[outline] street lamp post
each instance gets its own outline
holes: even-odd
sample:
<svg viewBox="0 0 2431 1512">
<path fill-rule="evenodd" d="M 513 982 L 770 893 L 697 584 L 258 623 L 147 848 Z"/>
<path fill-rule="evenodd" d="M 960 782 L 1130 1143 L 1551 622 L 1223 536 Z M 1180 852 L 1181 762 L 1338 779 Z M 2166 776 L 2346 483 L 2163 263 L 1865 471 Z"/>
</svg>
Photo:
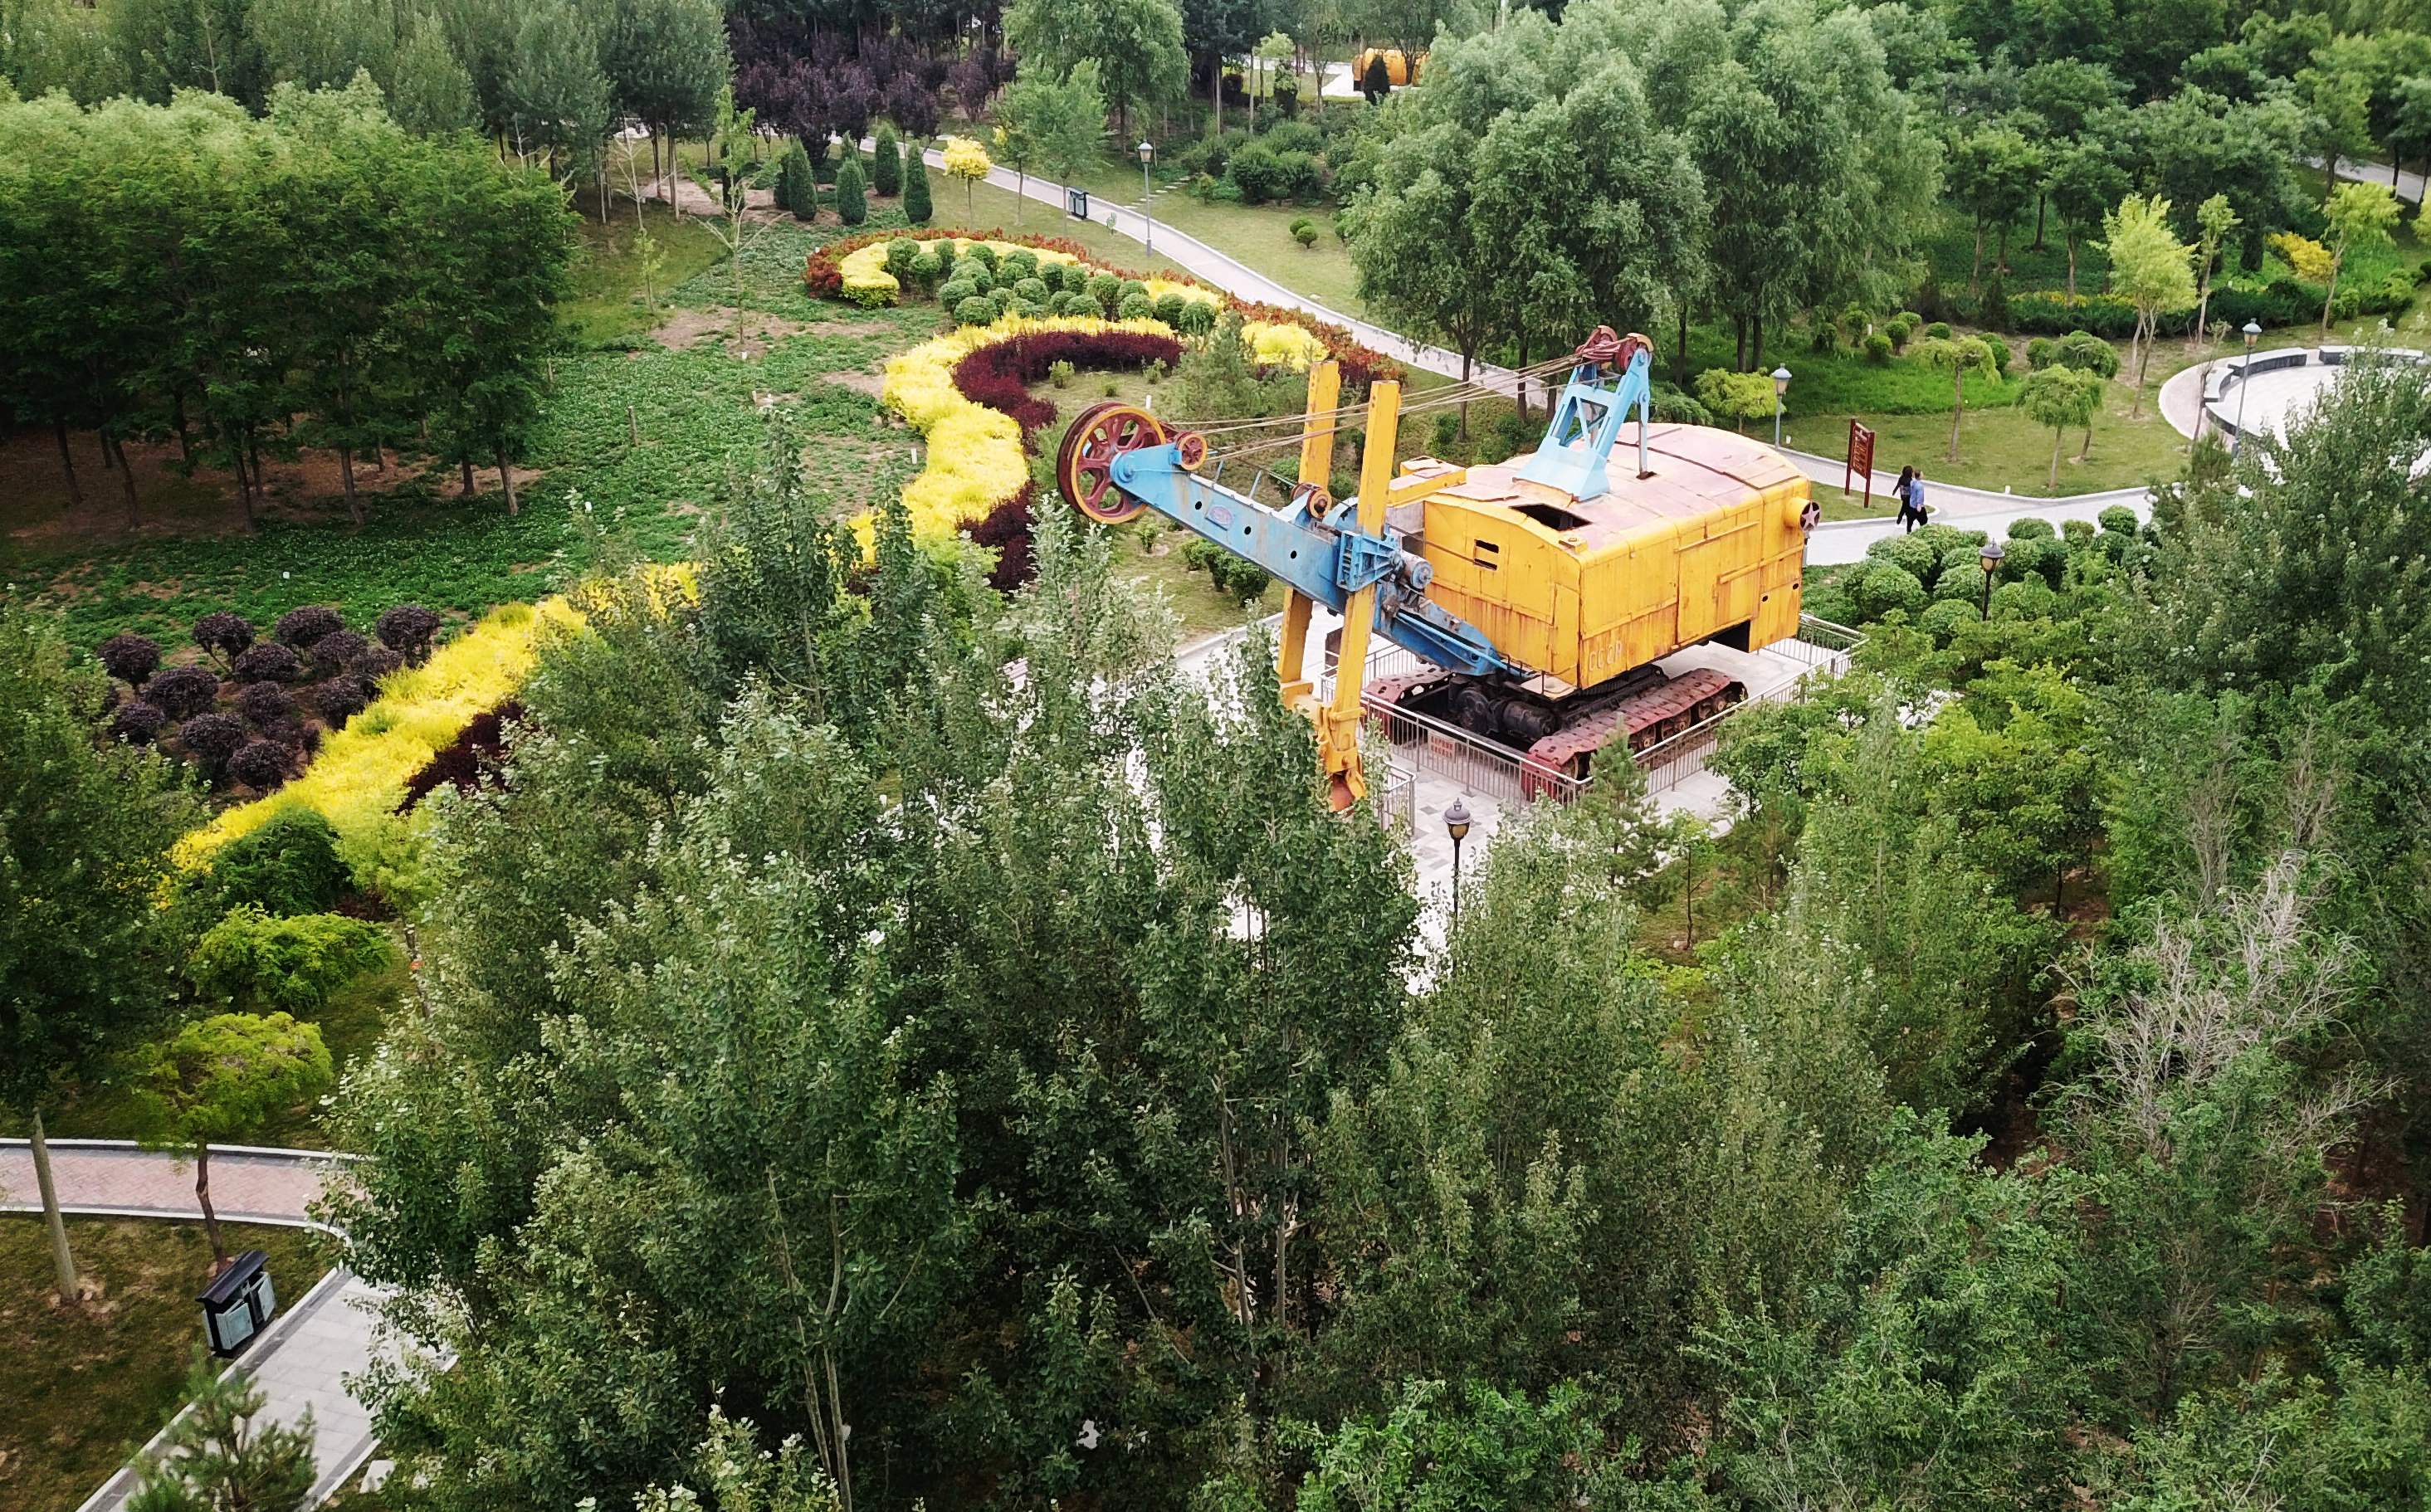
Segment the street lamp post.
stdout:
<svg viewBox="0 0 2431 1512">
<path fill-rule="evenodd" d="M 1988 620 L 1989 598 L 1995 578 L 2005 556 L 2004 547 L 1998 540 L 1989 541 L 1981 548 L 1980 561 L 1985 577 L 1982 608 L 1983 617 Z"/>
<path fill-rule="evenodd" d="M 1459 922 L 1461 899 L 1462 845 L 1471 824 L 1471 815 L 1461 798 L 1456 798 L 1444 814 L 1446 828 L 1453 848 L 1452 927 L 1456 934 Z"/>
<path fill-rule="evenodd" d="M 1152 191 L 1150 184 L 1150 166 L 1153 151 L 1152 143 L 1144 138 L 1136 147 L 1143 170 L 1143 217 L 1146 228 L 1144 239 L 1144 250 L 1152 253 L 1153 218 L 1149 201 Z"/>
<path fill-rule="evenodd" d="M 1790 371 L 1784 365 L 1776 368 L 1770 376 L 1774 387 L 1776 399 L 1775 421 L 1775 445 L 1778 449 L 1782 444 L 1782 428 L 1786 392 L 1792 377 Z"/>
<path fill-rule="evenodd" d="M 2246 361 L 2239 374 L 2239 398 L 2237 432 L 2232 438 L 2230 450 L 2233 457 L 2241 444 L 2245 424 L 2245 404 L 2251 379 L 2251 361 L 2261 328 L 2255 321 L 2250 319 L 2242 328 L 2246 351 Z"/>
</svg>

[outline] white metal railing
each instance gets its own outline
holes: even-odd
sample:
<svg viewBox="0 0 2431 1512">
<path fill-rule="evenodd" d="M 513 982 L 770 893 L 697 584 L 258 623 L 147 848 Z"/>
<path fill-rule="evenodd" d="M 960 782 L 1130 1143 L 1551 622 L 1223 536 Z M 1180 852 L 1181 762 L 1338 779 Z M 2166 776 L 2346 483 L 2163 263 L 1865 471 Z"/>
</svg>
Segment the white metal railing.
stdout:
<svg viewBox="0 0 2431 1512">
<path fill-rule="evenodd" d="M 1366 725 L 1391 742 L 1398 763 L 1458 784 L 1464 792 L 1488 797 L 1504 803 L 1523 804 L 1542 796 L 1566 803 L 1584 788 L 1584 781 L 1533 760 L 1520 751 L 1415 710 L 1392 706 L 1373 697 L 1362 697 Z"/>
</svg>

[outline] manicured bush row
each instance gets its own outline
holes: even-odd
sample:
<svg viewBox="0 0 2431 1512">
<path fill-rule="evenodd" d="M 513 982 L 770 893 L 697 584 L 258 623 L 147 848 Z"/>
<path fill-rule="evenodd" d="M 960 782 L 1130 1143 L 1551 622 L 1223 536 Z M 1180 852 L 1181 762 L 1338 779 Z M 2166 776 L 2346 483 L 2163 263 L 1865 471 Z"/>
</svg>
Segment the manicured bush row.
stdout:
<svg viewBox="0 0 2431 1512">
<path fill-rule="evenodd" d="M 2080 295 L 2072 306 L 2059 294 L 2038 293 L 2009 296 L 2008 307 L 2012 328 L 2020 333 L 2057 335 L 2081 328 L 2110 339 L 2127 339 L 2137 324 L 2134 306 L 2117 295 Z M 2282 277 L 2261 290 L 2215 288 L 2205 317 L 2236 329 L 2251 320 L 2266 328 L 2300 327 L 2320 321 L 2326 289 Z M 2373 283 L 2343 283 L 2330 310 L 2334 321 L 2400 311 L 2410 306 L 2416 290 L 2412 277 L 2402 272 Z M 2188 335 L 2198 311 L 2192 309 L 2161 315 L 2157 323 L 2160 335 L 2173 337 Z"/>
<path fill-rule="evenodd" d="M 1246 323 L 1295 327 L 1312 335 L 1339 364 L 1347 395 L 1361 394 L 1375 379 L 1400 379 L 1402 368 L 1383 354 L 1358 343 L 1346 328 L 1327 324 L 1298 309 L 1242 301 L 1185 275 L 1158 276 L 1155 282 L 1205 289 L 1224 309 L 1239 312 Z M 842 264 L 846 257 L 870 246 L 898 240 L 932 242 L 999 242 L 1068 255 L 1101 269 L 1093 253 L 1068 239 L 1009 232 L 999 227 L 983 232 L 932 227 L 868 233 L 830 243 L 812 253 L 805 270 L 806 290 L 816 298 L 844 298 Z M 1106 268 L 1121 279 L 1148 284 L 1145 275 Z"/>
</svg>

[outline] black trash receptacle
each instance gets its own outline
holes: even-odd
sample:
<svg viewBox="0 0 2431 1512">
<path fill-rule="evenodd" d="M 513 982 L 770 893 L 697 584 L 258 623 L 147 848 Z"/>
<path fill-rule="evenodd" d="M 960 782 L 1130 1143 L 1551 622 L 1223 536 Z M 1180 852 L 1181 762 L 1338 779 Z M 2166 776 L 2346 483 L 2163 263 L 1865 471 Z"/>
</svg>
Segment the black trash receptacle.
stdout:
<svg viewBox="0 0 2431 1512">
<path fill-rule="evenodd" d="M 241 1253 L 200 1296 L 211 1352 L 223 1357 L 234 1357 L 276 1315 L 277 1299 L 264 1251 L 251 1250 Z"/>
<path fill-rule="evenodd" d="M 1067 186 L 1067 215 L 1071 218 L 1086 221 L 1090 216 L 1090 199 L 1087 190 Z"/>
</svg>

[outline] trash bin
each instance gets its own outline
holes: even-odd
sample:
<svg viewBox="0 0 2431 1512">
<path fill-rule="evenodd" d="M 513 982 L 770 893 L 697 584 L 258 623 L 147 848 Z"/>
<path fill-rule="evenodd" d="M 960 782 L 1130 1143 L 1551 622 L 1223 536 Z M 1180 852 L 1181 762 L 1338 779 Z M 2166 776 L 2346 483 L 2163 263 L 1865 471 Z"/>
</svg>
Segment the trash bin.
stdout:
<svg viewBox="0 0 2431 1512">
<path fill-rule="evenodd" d="M 1083 189 L 1067 186 L 1067 214 L 1072 218 L 1086 221 L 1090 216 L 1089 193 Z"/>
<path fill-rule="evenodd" d="M 273 1319 L 277 1305 L 273 1281 L 266 1269 L 267 1253 L 257 1249 L 241 1253 L 200 1296 L 209 1340 L 214 1355 L 232 1357 Z"/>
</svg>

